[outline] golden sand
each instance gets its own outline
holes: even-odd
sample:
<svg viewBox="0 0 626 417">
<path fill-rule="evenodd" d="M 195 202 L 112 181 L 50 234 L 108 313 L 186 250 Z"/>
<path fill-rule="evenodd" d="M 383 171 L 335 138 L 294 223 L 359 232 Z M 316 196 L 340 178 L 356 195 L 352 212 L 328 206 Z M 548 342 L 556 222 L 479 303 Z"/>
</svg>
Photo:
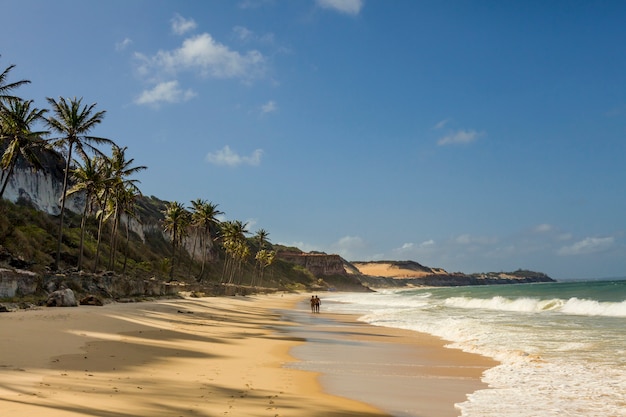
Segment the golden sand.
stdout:
<svg viewBox="0 0 626 417">
<path fill-rule="evenodd" d="M 127 304 L 112 303 L 103 307 L 49 308 L 0 314 L 0 411 L 6 416 L 104 416 L 168 416 L 382 416 L 389 415 L 371 405 L 325 392 L 319 382 L 318 374 L 285 366 L 296 360 L 288 352 L 305 342 L 291 330 L 302 326 L 286 320 L 281 311 L 291 311 L 301 305 L 305 295 L 290 295 L 194 298 Z M 327 316 L 358 327 L 359 332 L 346 332 L 344 327 L 318 328 L 319 331 L 342 332 L 338 337 L 359 338 L 364 343 L 394 343 L 407 345 L 406 361 L 419 361 L 426 365 L 415 368 L 431 381 L 434 375 L 438 381 L 466 381 L 459 389 L 441 390 L 442 385 L 428 384 L 419 388 L 415 401 L 424 401 L 425 416 L 456 416 L 453 404 L 462 400 L 465 394 L 481 387 L 479 375 L 491 363 L 480 357 L 445 348 L 440 340 L 415 333 L 375 327 L 356 322 L 351 316 Z M 449 360 L 452 352 L 452 366 L 439 366 L 442 360 Z M 455 366 L 477 360 L 478 367 Z"/>
</svg>

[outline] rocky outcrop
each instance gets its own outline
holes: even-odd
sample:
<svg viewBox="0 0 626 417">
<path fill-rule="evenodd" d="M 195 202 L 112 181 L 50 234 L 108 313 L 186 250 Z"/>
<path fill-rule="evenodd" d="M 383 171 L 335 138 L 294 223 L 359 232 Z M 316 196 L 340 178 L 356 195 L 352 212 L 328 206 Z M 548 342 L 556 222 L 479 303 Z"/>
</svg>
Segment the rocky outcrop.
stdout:
<svg viewBox="0 0 626 417">
<path fill-rule="evenodd" d="M 153 277 L 149 279 L 135 278 L 117 275 L 112 273 L 94 274 L 90 274 L 82 273 L 57 274 L 44 277 L 45 282 L 44 287 L 47 292 L 52 292 L 65 287 L 74 289 L 78 293 L 82 295 L 93 295 L 105 298 L 115 299 L 131 297 L 150 297 L 173 296 L 177 295 L 184 287 L 184 285 L 176 282 L 170 283 L 165 282 Z"/>
<path fill-rule="evenodd" d="M 44 168 L 35 170 L 20 157 L 14 171 L 10 178 L 3 198 L 15 203 L 25 203 L 39 210 L 57 216 L 60 212 L 60 198 L 62 194 L 63 184 L 64 160 L 62 156 L 56 152 L 48 150 L 38 156 Z M 69 210 L 80 213 L 85 204 L 84 195 L 78 193 L 67 199 L 66 206 Z M 0 152 L 4 152 L 4 147 L 0 146 Z"/>
<path fill-rule="evenodd" d="M 15 270 L 3 268 L 0 268 L 0 298 L 8 298 L 21 297 L 27 295 L 34 294 L 37 290 L 40 280 L 40 276 L 34 272 L 23 270 Z"/>
<path fill-rule="evenodd" d="M 299 252 L 294 252 L 280 251 L 276 254 L 278 258 L 291 263 L 302 266 L 316 276 L 347 275 L 344 265 L 346 261 L 338 255 L 334 254 L 329 254 L 314 252 L 309 253 Z"/>
<path fill-rule="evenodd" d="M 31 272 L 0 269 L 0 299 L 6 299 L 26 297 L 40 299 L 39 305 L 54 306 L 99 305 L 113 301 L 120 301 L 124 302 L 163 297 L 170 298 L 178 297 L 182 294 L 200 294 L 204 296 L 223 296 L 246 295 L 257 293 L 271 293 L 277 291 L 277 288 L 267 288 L 215 283 L 195 283 L 167 282 L 154 278 L 147 279 L 135 278 L 108 273 L 98 274 L 91 274 L 79 272 L 44 276 Z M 28 307 L 13 302 L 0 303 L 0 312 L 6 312 Z M 76 299 L 81 299 L 79 304 Z"/>
</svg>

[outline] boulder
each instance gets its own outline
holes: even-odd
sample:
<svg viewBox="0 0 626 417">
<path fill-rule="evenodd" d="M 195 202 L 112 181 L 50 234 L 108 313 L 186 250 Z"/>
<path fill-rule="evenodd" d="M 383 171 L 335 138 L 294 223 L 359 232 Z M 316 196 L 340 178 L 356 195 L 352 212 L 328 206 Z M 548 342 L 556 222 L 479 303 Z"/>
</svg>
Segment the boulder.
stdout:
<svg viewBox="0 0 626 417">
<path fill-rule="evenodd" d="M 103 306 L 103 301 L 99 298 L 93 295 L 89 295 L 85 297 L 83 297 L 80 301 L 80 305 Z"/>
<path fill-rule="evenodd" d="M 74 293 L 71 289 L 66 288 L 52 292 L 48 297 L 46 304 L 47 307 L 74 307 L 78 305 Z"/>
</svg>

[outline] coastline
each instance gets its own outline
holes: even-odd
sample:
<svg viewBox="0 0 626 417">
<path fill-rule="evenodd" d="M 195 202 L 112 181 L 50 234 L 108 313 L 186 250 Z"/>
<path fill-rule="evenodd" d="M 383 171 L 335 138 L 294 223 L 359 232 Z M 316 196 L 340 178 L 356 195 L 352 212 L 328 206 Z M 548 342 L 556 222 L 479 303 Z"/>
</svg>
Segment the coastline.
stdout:
<svg viewBox="0 0 626 417">
<path fill-rule="evenodd" d="M 387 357 L 389 352 L 405 352 L 402 361 L 421 364 L 410 369 L 424 385 L 416 390 L 429 398 L 428 404 L 442 404 L 451 414 L 422 414 L 435 416 L 454 415 L 453 403 L 458 402 L 456 385 L 461 380 L 460 391 L 482 387 L 478 370 L 486 365 L 481 356 L 473 355 L 442 365 L 439 361 L 450 352 L 462 352 L 444 348 L 443 342 L 435 338 L 429 341 L 424 335 L 375 327 L 357 321 L 351 316 L 322 314 L 311 317 L 311 312 L 301 308 L 305 295 L 276 294 L 242 297 L 193 298 L 126 304 L 109 304 L 102 307 L 50 308 L 1 314 L 0 322 L 0 407 L 6 414 L 17 415 L 76 416 L 211 416 L 220 415 L 243 416 L 359 416 L 382 417 L 388 415 L 389 409 L 341 390 L 343 386 L 354 386 L 354 375 L 345 367 L 345 381 L 300 366 L 314 362 L 307 350 L 316 347 L 325 338 L 351 344 L 379 352 L 378 358 Z M 361 380 L 357 386 L 379 389 Z M 317 320 L 316 326 L 306 326 L 306 320 Z"/>
<path fill-rule="evenodd" d="M 291 353 L 300 361 L 292 363 L 292 367 L 320 373 L 319 379 L 325 391 L 371 404 L 396 417 L 457 417 L 460 413 L 454 404 L 466 401 L 468 394 L 488 386 L 481 381 L 482 372 L 499 364 L 490 358 L 445 347 L 446 341 L 428 334 L 396 328 L 375 326 L 359 321 L 357 315 L 328 313 L 314 314 L 305 312 L 309 302 L 305 300 L 289 314 L 289 320 L 299 324 L 299 328 L 290 330 L 295 334 L 306 339 L 307 343 L 292 348 Z"/>
</svg>

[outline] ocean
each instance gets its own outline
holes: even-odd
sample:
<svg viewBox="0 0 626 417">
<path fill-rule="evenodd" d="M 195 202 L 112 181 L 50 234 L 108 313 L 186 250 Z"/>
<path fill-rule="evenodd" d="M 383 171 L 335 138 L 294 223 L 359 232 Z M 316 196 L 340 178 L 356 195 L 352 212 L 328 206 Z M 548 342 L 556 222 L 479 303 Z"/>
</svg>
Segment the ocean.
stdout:
<svg viewBox="0 0 626 417">
<path fill-rule="evenodd" d="M 323 306 L 325 311 L 358 314 L 361 320 L 370 324 L 418 331 L 438 336 L 449 342 L 446 346 L 494 358 L 501 364 L 484 372 L 483 380 L 490 387 L 470 394 L 465 402 L 456 404 L 460 415 L 465 417 L 561 417 L 565 416 L 608 417 L 626 416 L 626 280 L 590 280 L 550 283 L 386 290 L 373 293 L 324 293 Z"/>
</svg>

